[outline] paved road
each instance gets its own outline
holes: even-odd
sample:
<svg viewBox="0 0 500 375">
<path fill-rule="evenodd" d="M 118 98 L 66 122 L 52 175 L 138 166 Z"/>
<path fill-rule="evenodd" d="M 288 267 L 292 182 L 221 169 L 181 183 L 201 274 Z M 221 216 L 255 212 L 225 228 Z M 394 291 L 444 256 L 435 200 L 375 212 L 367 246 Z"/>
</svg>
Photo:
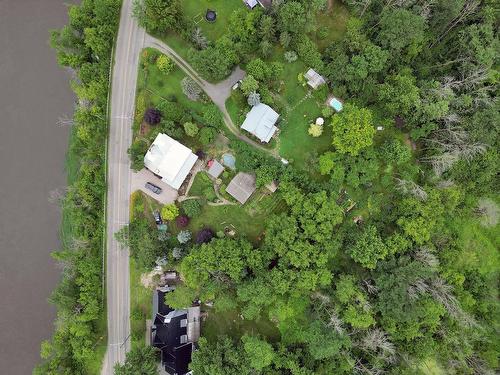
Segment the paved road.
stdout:
<svg viewBox="0 0 500 375">
<path fill-rule="evenodd" d="M 129 221 L 129 215 L 131 176 L 130 162 L 127 151 L 132 139 L 132 120 L 133 116 L 139 55 L 143 46 L 145 34 L 143 30 L 138 27 L 137 23 L 131 16 L 132 0 L 123 0 L 120 22 L 115 52 L 115 62 L 112 80 L 111 105 L 111 112 L 108 147 L 108 182 L 107 205 L 107 256 L 106 272 L 107 294 L 108 328 L 108 346 L 101 374 L 113 375 L 113 367 L 118 362 L 123 363 L 126 353 L 130 347 L 130 293 L 129 270 L 129 249 L 122 249 L 113 235 Z"/>
<path fill-rule="evenodd" d="M 245 77 L 245 72 L 238 67 L 233 72 L 227 79 L 216 84 L 209 83 L 205 80 L 180 56 L 170 47 L 160 40 L 150 35 L 146 35 L 145 46 L 155 48 L 159 50 L 172 58 L 182 70 L 194 80 L 195 80 L 222 112 L 226 126 L 237 138 L 258 149 L 271 155 L 276 158 L 280 158 L 278 152 L 274 149 L 270 149 L 263 146 L 259 143 L 249 138 L 240 132 L 238 127 L 233 122 L 225 106 L 225 102 L 231 95 L 232 86 L 239 80 Z"/>
</svg>

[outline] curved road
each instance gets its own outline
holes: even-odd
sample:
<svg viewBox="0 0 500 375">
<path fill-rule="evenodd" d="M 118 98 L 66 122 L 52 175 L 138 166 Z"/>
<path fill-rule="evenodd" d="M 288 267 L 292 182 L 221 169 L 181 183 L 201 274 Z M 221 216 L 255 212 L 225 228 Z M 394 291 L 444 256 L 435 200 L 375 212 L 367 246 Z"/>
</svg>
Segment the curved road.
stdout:
<svg viewBox="0 0 500 375">
<path fill-rule="evenodd" d="M 130 291 L 129 268 L 129 250 L 121 247 L 114 237 L 115 233 L 129 223 L 129 216 L 131 176 L 130 162 L 127 150 L 132 141 L 132 124 L 135 107 L 135 96 L 140 53 L 143 48 L 148 47 L 156 48 L 173 58 L 185 73 L 197 82 L 222 112 L 226 126 L 239 139 L 279 159 L 277 151 L 269 149 L 241 134 L 232 121 L 225 107 L 225 102 L 230 95 L 233 84 L 246 74 L 238 67 L 227 80 L 213 85 L 206 81 L 184 60 L 176 52 L 163 42 L 145 33 L 132 16 L 132 0 L 123 0 L 115 52 L 110 103 L 111 110 L 108 146 L 107 199 L 106 276 L 107 302 L 108 344 L 101 375 L 113 375 L 115 363 L 124 363 L 126 353 L 130 348 Z"/>
</svg>

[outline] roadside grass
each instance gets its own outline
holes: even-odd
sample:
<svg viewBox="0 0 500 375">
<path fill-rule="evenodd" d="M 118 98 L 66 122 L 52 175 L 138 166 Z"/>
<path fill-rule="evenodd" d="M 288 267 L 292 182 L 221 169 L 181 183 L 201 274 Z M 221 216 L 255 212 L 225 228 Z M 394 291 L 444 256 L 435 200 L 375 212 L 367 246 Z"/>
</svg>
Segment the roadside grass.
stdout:
<svg viewBox="0 0 500 375">
<path fill-rule="evenodd" d="M 146 324 L 146 319 L 151 319 L 152 309 L 152 303 L 153 291 L 144 287 L 141 283 L 141 274 L 147 271 L 140 268 L 132 257 L 130 259 L 130 296 L 131 314 L 130 318 L 131 330 L 131 344 L 141 346 L 145 345 Z"/>
<path fill-rule="evenodd" d="M 107 310 L 103 309 L 98 320 L 95 322 L 97 335 L 95 339 L 94 349 L 94 355 L 91 360 L 86 363 L 86 373 L 94 375 L 100 375 L 102 366 L 107 347 Z"/>
<path fill-rule="evenodd" d="M 184 14 L 189 19 L 193 20 L 202 29 L 203 33 L 209 40 L 214 41 L 221 37 L 226 32 L 230 17 L 233 11 L 244 6 L 243 1 L 238 0 L 234 1 L 222 0 L 186 0 L 181 2 Z M 217 14 L 217 18 L 215 22 L 211 23 L 206 21 L 205 16 L 207 9 L 215 10 Z"/>
<path fill-rule="evenodd" d="M 201 331 L 203 337 L 207 338 L 208 341 L 215 342 L 219 336 L 226 335 L 234 339 L 238 340 L 245 334 L 258 334 L 268 338 L 269 341 L 276 342 L 280 340 L 280 334 L 275 324 L 265 318 L 254 321 L 246 320 L 240 318 L 240 314 L 238 310 L 232 310 L 225 312 L 216 312 L 214 308 L 204 309 L 209 312 L 206 319 L 202 324 Z"/>
<path fill-rule="evenodd" d="M 321 52 L 333 42 L 341 40 L 346 30 L 346 23 L 349 17 L 349 13 L 346 7 L 338 0 L 334 0 L 332 8 L 326 12 L 319 12 L 316 19 L 318 27 L 314 33 L 312 33 L 312 39 L 317 45 Z M 328 28 L 328 33 L 325 39 L 318 38 L 318 29 L 322 27 Z"/>
</svg>

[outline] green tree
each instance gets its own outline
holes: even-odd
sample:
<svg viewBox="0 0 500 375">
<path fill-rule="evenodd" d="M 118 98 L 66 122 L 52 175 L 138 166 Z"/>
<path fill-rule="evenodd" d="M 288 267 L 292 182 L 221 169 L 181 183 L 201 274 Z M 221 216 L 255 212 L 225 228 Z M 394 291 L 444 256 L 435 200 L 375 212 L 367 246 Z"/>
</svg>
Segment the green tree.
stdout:
<svg viewBox="0 0 500 375">
<path fill-rule="evenodd" d="M 161 212 L 161 216 L 163 220 L 169 221 L 173 220 L 179 215 L 179 211 L 178 207 L 174 204 L 167 204 L 162 207 Z"/>
<path fill-rule="evenodd" d="M 204 145 L 208 145 L 214 141 L 218 133 L 216 129 L 207 125 L 200 130 L 199 134 L 199 138 L 200 142 Z"/>
<path fill-rule="evenodd" d="M 242 91 L 245 96 L 248 96 L 251 92 L 255 92 L 258 90 L 259 84 L 255 78 L 251 75 L 247 75 L 242 81 L 240 86 Z"/>
<path fill-rule="evenodd" d="M 370 110 L 365 108 L 360 108 L 351 104 L 346 104 L 342 112 L 333 117 L 332 122 L 333 139 L 332 143 L 337 151 L 341 153 L 348 153 L 352 155 L 357 155 L 364 148 L 370 146 L 373 142 L 373 138 L 375 131 L 373 124 L 372 114 Z"/>
<path fill-rule="evenodd" d="M 174 291 L 170 292 L 165 295 L 165 303 L 169 306 L 174 309 L 184 309 L 192 306 L 193 302 L 197 297 L 196 291 L 189 288 L 183 285 L 177 285 Z"/>
<path fill-rule="evenodd" d="M 244 335 L 241 339 L 243 343 L 243 347 L 247 357 L 249 361 L 250 366 L 256 370 L 259 371 L 271 365 L 275 356 L 275 353 L 271 344 L 256 337 L 252 336 Z"/>
<path fill-rule="evenodd" d="M 135 346 L 126 354 L 125 364 L 115 364 L 114 375 L 155 375 L 159 374 L 157 365 L 156 350 L 153 346 Z"/>
<path fill-rule="evenodd" d="M 356 238 L 353 245 L 349 248 L 349 252 L 352 258 L 363 266 L 370 269 L 374 269 L 378 261 L 385 258 L 388 253 L 388 249 L 378 233 L 376 227 L 370 225 L 359 234 Z"/>
<path fill-rule="evenodd" d="M 201 337 L 199 341 L 199 349 L 192 354 L 192 361 L 190 365 L 190 369 L 197 374 L 224 375 L 250 375 L 251 370 L 245 356 L 241 355 L 241 348 L 233 343 L 231 339 L 226 336 L 218 336 L 215 343 L 208 342 L 205 337 Z"/>
<path fill-rule="evenodd" d="M 389 116 L 394 116 L 398 115 L 406 117 L 416 110 L 414 109 L 419 106 L 420 100 L 420 93 L 419 89 L 416 85 L 416 80 L 414 76 L 407 72 L 408 73 L 399 74 L 389 77 L 380 87 L 378 93 L 378 97 L 381 103 L 383 103 Z"/>
<path fill-rule="evenodd" d="M 158 34 L 165 34 L 170 29 L 179 29 L 182 24 L 183 17 L 182 10 L 179 0 L 135 0 L 133 3 L 133 14 L 137 19 L 140 26 L 145 28 L 149 33 Z"/>
</svg>

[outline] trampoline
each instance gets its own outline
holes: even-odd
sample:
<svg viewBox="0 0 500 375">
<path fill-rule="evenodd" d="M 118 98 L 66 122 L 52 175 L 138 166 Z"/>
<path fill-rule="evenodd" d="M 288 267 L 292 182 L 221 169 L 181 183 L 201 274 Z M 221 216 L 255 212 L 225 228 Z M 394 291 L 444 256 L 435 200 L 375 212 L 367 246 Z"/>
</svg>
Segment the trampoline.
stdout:
<svg viewBox="0 0 500 375">
<path fill-rule="evenodd" d="M 213 10 L 207 9 L 205 17 L 208 22 L 214 22 L 216 21 L 217 15 L 215 11 Z"/>
</svg>

